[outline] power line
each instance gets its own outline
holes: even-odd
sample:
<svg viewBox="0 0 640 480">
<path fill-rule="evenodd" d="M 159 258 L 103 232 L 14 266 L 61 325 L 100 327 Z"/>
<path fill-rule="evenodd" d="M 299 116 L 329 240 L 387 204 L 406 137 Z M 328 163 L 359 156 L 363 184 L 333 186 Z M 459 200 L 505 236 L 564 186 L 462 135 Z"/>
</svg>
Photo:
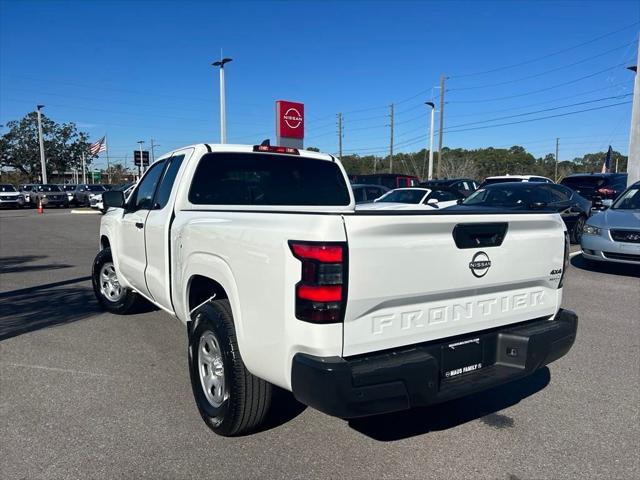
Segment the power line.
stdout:
<svg viewBox="0 0 640 480">
<path fill-rule="evenodd" d="M 639 20 L 633 23 L 621 28 L 604 34 L 576 45 L 569 47 L 547 54 L 520 62 L 514 64 L 498 67 L 483 71 L 467 73 L 466 74 L 452 75 L 448 78 L 461 78 L 492 73 L 529 64 L 555 56 L 581 47 L 598 41 L 636 26 L 640 23 Z"/>
<path fill-rule="evenodd" d="M 454 103 L 458 104 L 463 103 L 482 103 L 505 100 L 515 98 L 521 97 L 543 92 L 557 88 L 575 83 L 621 67 L 627 64 L 623 62 L 599 71 L 586 75 L 564 82 L 540 89 L 534 90 L 513 95 L 475 100 L 460 100 L 448 103 Z"/>
<path fill-rule="evenodd" d="M 486 123 L 501 120 L 520 117 L 550 111 L 577 106 L 599 102 L 607 100 L 618 99 L 628 97 L 634 95 L 631 93 L 622 95 L 605 97 L 597 99 L 565 105 L 544 109 L 512 115 L 493 118 L 481 121 L 469 122 L 448 127 L 449 128 L 455 128 Z M 445 132 L 449 130 L 446 128 Z"/>
<path fill-rule="evenodd" d="M 629 81 L 621 82 L 604 87 L 600 87 L 580 93 L 558 97 L 554 99 L 531 103 L 516 107 L 512 107 L 478 112 L 466 114 L 462 114 L 454 115 L 453 118 L 469 117 L 483 115 L 489 113 L 499 113 L 527 108 L 541 105 L 545 105 L 554 102 L 582 96 L 606 90 L 623 85 L 630 85 Z"/>
<path fill-rule="evenodd" d="M 634 45 L 636 44 L 635 40 L 606 51 L 580 60 L 538 73 L 514 79 L 488 84 L 465 87 L 455 87 L 447 89 L 450 91 L 459 91 L 479 89 L 488 88 L 510 84 L 542 76 L 575 66 L 606 55 L 612 52 L 626 48 L 630 45 Z"/>
<path fill-rule="evenodd" d="M 450 130 L 446 130 L 447 133 L 454 133 L 474 130 L 498 127 L 503 126 L 525 123 L 547 119 L 567 116 L 585 112 L 594 111 L 617 106 L 630 104 L 632 102 L 628 101 L 597 107 L 559 114 L 551 115 L 532 119 L 528 119 L 514 122 L 510 122 L 499 124 L 482 126 L 466 128 L 462 129 Z"/>
</svg>

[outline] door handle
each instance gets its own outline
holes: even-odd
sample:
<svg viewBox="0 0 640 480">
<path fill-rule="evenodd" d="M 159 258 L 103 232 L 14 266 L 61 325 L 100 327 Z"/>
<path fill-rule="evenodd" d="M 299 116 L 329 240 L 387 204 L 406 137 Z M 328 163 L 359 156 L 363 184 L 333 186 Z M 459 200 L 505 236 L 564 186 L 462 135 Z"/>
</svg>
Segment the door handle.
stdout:
<svg viewBox="0 0 640 480">
<path fill-rule="evenodd" d="M 142 229 L 144 226 L 145 225 L 141 222 L 136 222 L 135 225 L 138 229 Z"/>
</svg>

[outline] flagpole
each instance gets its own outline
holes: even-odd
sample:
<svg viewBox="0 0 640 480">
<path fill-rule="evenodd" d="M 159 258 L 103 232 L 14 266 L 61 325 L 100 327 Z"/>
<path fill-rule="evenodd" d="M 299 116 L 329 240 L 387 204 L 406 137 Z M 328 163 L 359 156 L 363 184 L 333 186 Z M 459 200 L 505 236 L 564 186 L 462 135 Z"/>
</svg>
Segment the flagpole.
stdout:
<svg viewBox="0 0 640 480">
<path fill-rule="evenodd" d="M 86 184 L 86 171 L 85 158 L 85 154 L 86 153 L 82 152 L 82 174 L 83 184 Z"/>
</svg>

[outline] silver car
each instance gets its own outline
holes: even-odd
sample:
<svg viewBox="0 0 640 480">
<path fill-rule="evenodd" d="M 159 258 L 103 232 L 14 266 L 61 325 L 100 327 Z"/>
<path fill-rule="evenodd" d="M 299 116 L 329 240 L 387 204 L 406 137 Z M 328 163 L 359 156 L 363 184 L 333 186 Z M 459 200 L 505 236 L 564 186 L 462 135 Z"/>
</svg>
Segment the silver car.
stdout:
<svg viewBox="0 0 640 480">
<path fill-rule="evenodd" d="M 604 261 L 640 265 L 640 182 L 636 182 L 621 194 L 613 203 L 610 208 L 589 218 L 584 228 L 581 240 L 582 255 L 585 260 Z"/>
</svg>

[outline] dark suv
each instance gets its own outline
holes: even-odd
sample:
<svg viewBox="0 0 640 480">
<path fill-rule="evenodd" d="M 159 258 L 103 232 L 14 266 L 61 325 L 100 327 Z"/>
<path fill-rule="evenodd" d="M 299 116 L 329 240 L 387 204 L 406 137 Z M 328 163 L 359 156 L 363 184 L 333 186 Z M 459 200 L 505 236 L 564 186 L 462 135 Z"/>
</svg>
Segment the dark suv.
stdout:
<svg viewBox="0 0 640 480">
<path fill-rule="evenodd" d="M 560 183 L 570 188 L 586 199 L 591 200 L 594 204 L 602 200 L 614 200 L 626 189 L 627 177 L 627 173 L 589 173 L 587 174 L 575 174 L 565 177 Z"/>
</svg>

